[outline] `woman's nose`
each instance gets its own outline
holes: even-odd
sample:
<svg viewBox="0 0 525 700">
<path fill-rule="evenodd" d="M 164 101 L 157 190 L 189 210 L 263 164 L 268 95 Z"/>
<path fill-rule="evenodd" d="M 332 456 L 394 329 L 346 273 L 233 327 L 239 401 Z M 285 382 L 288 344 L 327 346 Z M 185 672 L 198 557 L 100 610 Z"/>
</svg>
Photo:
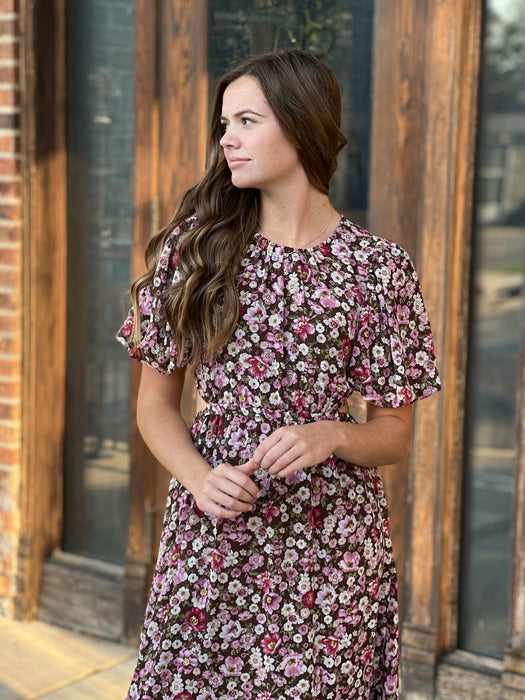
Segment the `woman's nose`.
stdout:
<svg viewBox="0 0 525 700">
<path fill-rule="evenodd" d="M 235 133 L 230 124 L 225 130 L 219 142 L 222 147 L 233 146 L 237 146 L 239 141 L 237 135 L 236 137 Z"/>
</svg>

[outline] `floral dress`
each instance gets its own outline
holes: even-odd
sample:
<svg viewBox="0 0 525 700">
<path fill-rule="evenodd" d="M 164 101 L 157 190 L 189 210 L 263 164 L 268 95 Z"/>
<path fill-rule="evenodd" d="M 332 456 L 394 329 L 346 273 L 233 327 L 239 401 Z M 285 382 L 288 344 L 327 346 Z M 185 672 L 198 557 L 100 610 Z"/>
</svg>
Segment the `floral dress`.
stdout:
<svg viewBox="0 0 525 700">
<path fill-rule="evenodd" d="M 253 476 L 261 493 L 254 510 L 231 519 L 220 519 L 199 511 L 192 495 L 172 478 L 160 547 L 142 634 L 138 662 L 129 691 L 128 699 L 225 700 L 325 700 L 398 698 L 398 625 L 395 572 L 384 491 L 376 469 L 350 464 L 332 455 L 323 463 L 279 479 L 260 469 Z M 373 236 L 344 219 L 323 244 L 307 249 L 286 248 L 255 234 L 236 275 L 241 308 L 238 326 L 221 355 L 200 364 L 196 372 L 197 390 L 208 406 L 195 417 L 190 431 L 196 448 L 212 466 L 225 462 L 235 465 L 249 460 L 259 442 L 280 426 L 327 420 L 356 422 L 343 410 L 353 390 L 366 400 L 385 407 L 400 407 L 439 390 L 431 332 L 415 271 L 406 253 L 394 243 Z M 178 363 L 160 294 L 177 279 L 177 240 L 181 230 L 175 229 L 165 244 L 153 282 L 141 295 L 142 337 L 139 348 L 131 348 L 132 316 L 127 318 L 118 335 L 133 357 L 166 374 Z"/>
</svg>

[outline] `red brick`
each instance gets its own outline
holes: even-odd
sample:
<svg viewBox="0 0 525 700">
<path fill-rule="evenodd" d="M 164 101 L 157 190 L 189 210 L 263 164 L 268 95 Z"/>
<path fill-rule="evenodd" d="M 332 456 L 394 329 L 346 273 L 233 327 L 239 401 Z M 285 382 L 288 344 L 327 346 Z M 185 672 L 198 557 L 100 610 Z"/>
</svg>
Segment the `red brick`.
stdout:
<svg viewBox="0 0 525 700">
<path fill-rule="evenodd" d="M 0 197 L 16 197 L 21 198 L 21 190 L 22 188 L 20 180 L 0 180 Z M 1 142 L 1 136 L 0 139 Z"/>
<path fill-rule="evenodd" d="M 0 398 L 0 420 L 11 421 L 21 421 L 21 405 L 18 403 L 12 404 L 8 404 L 2 403 L 2 400 Z"/>
<path fill-rule="evenodd" d="M 4 291 L 0 291 L 0 309 L 6 309 L 12 311 L 18 310 L 20 307 L 21 298 L 19 293 L 15 290 L 8 290 Z"/>
<path fill-rule="evenodd" d="M 17 234 L 18 238 L 21 238 L 21 231 L 18 229 L 11 229 L 0 227 L 0 264 L 14 266 L 19 266 L 21 261 L 21 251 L 19 247 L 13 246 L 1 246 L 4 231 L 9 233 L 12 237 L 12 240 L 15 241 L 15 234 Z M 5 241 L 9 240 L 6 232 Z"/>
<path fill-rule="evenodd" d="M 20 271 L 14 267 L 12 268 L 0 268 L 0 286 L 3 287 L 12 287 L 10 288 L 18 287 L 20 283 Z"/>
<path fill-rule="evenodd" d="M 0 44 L 0 59 L 18 59 L 20 54 L 20 46 L 18 41 L 13 41 Z M 0 0 L 0 5 L 2 1 Z"/>
<path fill-rule="evenodd" d="M 20 380 L 9 381 L 7 378 L 0 378 L 0 396 L 6 399 L 10 399 L 11 400 L 21 398 L 22 390 L 22 385 Z M 0 463 L 4 462 L 3 461 L 0 456 Z"/>
<path fill-rule="evenodd" d="M 0 88 L 0 105 L 5 107 L 6 106 L 10 106 L 15 107 L 19 106 L 20 102 L 20 95 L 18 91 L 14 89 L 10 88 Z"/>
<path fill-rule="evenodd" d="M 0 175 L 16 175 L 20 174 L 21 166 L 20 159 L 12 158 L 2 158 L 0 161 Z"/>
<path fill-rule="evenodd" d="M 0 36 L 4 35 L 15 36 L 19 36 L 19 21 L 17 18 L 11 19 L 2 19 L 0 16 Z"/>
<path fill-rule="evenodd" d="M 0 83 L 18 84 L 19 82 L 20 74 L 19 65 L 15 64 L 14 65 L 4 66 L 0 66 Z"/>
<path fill-rule="evenodd" d="M 19 200 L 18 202 L 8 203 L 4 203 L 0 202 L 0 219 L 8 220 L 9 221 L 16 220 L 20 220 L 22 213 L 21 207 L 21 203 Z"/>
<path fill-rule="evenodd" d="M 19 442 L 21 434 L 21 422 L 17 420 L 18 421 L 8 421 L 0 420 L 0 443 L 15 443 Z"/>
<path fill-rule="evenodd" d="M 0 358 L 0 380 L 8 378 L 12 380 L 20 380 L 22 371 L 22 365 L 21 358 L 12 359 Z"/>
<path fill-rule="evenodd" d="M 0 445 L 0 464 L 7 465 L 15 467 L 20 463 L 22 453 L 21 448 L 15 447 L 4 446 Z"/>
<path fill-rule="evenodd" d="M 9 133 L 4 133 L 0 134 L 0 153 L 19 153 L 20 151 L 21 142 L 20 135 L 14 132 Z M 4 91 L 0 91 L 0 105 L 1 103 L 2 95 Z"/>
<path fill-rule="evenodd" d="M 0 0 L 0 13 L 19 13 L 19 8 L 20 0 Z"/>
<path fill-rule="evenodd" d="M 0 352 L 10 354 L 20 354 L 21 350 L 21 338 L 19 334 L 6 334 L 0 334 Z M 0 399 L 1 402 L 1 396 Z"/>
</svg>

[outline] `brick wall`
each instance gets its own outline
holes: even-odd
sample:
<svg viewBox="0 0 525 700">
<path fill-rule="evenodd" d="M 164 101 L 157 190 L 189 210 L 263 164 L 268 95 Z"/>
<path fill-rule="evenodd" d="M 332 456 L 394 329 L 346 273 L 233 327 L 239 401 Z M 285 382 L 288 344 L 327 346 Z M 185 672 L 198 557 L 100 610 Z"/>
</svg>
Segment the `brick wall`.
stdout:
<svg viewBox="0 0 525 700">
<path fill-rule="evenodd" d="M 19 0 L 0 0 L 0 617 L 13 616 L 12 601 L 17 571 L 17 547 L 19 528 L 19 493 L 22 451 L 21 396 L 22 356 L 21 352 L 22 304 L 22 257 L 20 113 L 19 68 Z"/>
</svg>

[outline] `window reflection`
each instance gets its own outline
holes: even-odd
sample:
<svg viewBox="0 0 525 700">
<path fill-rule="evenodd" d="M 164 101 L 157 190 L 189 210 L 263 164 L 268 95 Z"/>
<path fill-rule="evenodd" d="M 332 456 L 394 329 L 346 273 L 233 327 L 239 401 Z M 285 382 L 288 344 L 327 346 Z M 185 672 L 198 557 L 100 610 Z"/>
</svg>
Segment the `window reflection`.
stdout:
<svg viewBox="0 0 525 700">
<path fill-rule="evenodd" d="M 132 236 L 132 196 L 134 109 L 134 0 L 86 0 L 67 4 L 67 63 L 68 235 L 68 340 L 64 493 L 64 550 L 117 563 L 123 563 L 126 541 L 129 457 L 129 362 L 114 339 L 115 329 L 120 326 L 123 311 L 119 303 L 124 290 L 129 287 L 130 255 Z"/>
<path fill-rule="evenodd" d="M 369 150 L 371 118 L 371 100 L 374 0 L 286 0 L 277 3 L 269 0 L 209 0 L 208 61 L 210 98 L 214 91 L 217 78 L 245 57 L 281 48 L 296 47 L 312 51 L 332 68 L 341 88 L 343 103 L 342 128 L 349 141 L 341 153 L 337 172 L 332 182 L 331 199 L 336 209 L 361 225 L 366 225 L 366 212 L 368 204 Z"/>
<path fill-rule="evenodd" d="M 503 657 L 507 636 L 511 559 L 512 495 L 517 454 L 517 424 L 520 399 L 520 359 L 523 322 L 525 259 L 525 71 L 525 7 L 521 0 L 489 0 L 487 11 L 481 93 L 480 134 L 478 160 L 476 217 L 474 233 L 474 257 L 467 407 L 467 434 L 460 609 L 460 647 L 489 656 Z"/>
</svg>

